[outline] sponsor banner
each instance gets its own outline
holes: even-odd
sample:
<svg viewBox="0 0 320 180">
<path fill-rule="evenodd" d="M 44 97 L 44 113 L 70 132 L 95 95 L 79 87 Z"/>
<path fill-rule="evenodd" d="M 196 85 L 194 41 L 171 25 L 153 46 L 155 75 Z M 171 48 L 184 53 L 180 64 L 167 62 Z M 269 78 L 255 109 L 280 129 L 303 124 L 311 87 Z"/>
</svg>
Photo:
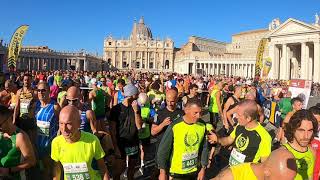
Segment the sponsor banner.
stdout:
<svg viewBox="0 0 320 180">
<path fill-rule="evenodd" d="M 264 63 L 262 73 L 262 77 L 263 79 L 267 78 L 272 66 L 272 60 L 269 56 L 268 58 L 266 58 Z"/>
<path fill-rule="evenodd" d="M 256 59 L 255 71 L 255 75 L 256 77 L 260 77 L 261 75 L 261 70 L 263 66 L 263 55 L 267 40 L 268 39 L 265 38 L 261 39 L 258 47 Z"/>
<path fill-rule="evenodd" d="M 281 112 L 279 108 L 277 103 L 269 100 L 266 100 L 263 104 L 263 108 L 264 112 L 265 120 L 267 120 L 275 126 L 278 127 L 280 127 L 282 119 L 281 118 Z"/>
<path fill-rule="evenodd" d="M 11 39 L 8 50 L 8 58 L 7 67 L 10 71 L 14 71 L 16 67 L 16 62 L 18 58 L 20 50 L 21 50 L 22 46 L 22 41 L 25 34 L 29 27 L 28 25 L 22 25 L 16 30 Z"/>
<path fill-rule="evenodd" d="M 312 81 L 310 80 L 292 79 L 294 80 L 290 80 L 289 89 L 289 91 L 292 93 L 292 97 L 290 98 L 299 97 L 302 99 L 303 99 L 303 108 L 306 109 L 307 107 L 310 96 L 311 91 Z"/>
</svg>

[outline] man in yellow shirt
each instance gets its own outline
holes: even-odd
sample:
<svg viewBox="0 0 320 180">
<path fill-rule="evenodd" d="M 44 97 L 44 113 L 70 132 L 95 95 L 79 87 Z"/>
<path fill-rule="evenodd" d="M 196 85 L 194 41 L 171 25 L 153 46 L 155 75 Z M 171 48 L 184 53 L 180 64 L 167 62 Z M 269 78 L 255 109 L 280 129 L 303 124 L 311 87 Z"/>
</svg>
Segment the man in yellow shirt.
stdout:
<svg viewBox="0 0 320 180">
<path fill-rule="evenodd" d="M 270 179 L 293 180 L 297 173 L 297 166 L 293 154 L 284 148 L 279 148 L 271 153 L 269 157 L 265 162 L 258 164 L 248 163 L 244 163 L 239 165 L 233 166 L 223 171 L 217 176 L 212 180 L 257 180 Z"/>
<path fill-rule="evenodd" d="M 97 180 L 102 179 L 101 176 L 102 176 L 104 180 L 109 180 L 107 168 L 104 162 L 104 158 L 105 154 L 103 150 L 97 137 L 92 134 L 79 130 L 80 126 L 80 116 L 79 112 L 77 108 L 73 106 L 66 106 L 61 110 L 59 118 L 59 128 L 62 135 L 58 136 L 53 139 L 52 143 L 51 158 L 55 161 L 54 172 L 54 179 L 61 179 L 61 172 L 62 168 L 64 172 L 64 179 L 71 180 L 77 179 L 81 179 L 85 180 L 90 179 Z M 95 158 L 100 172 L 97 171 L 92 168 L 92 163 Z"/>
</svg>

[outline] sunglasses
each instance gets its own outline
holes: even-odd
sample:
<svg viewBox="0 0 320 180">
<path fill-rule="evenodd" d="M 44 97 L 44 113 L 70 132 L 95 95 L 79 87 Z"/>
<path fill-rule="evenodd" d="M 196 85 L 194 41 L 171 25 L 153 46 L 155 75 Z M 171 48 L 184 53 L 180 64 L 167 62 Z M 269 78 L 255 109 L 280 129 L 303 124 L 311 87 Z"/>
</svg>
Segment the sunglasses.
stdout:
<svg viewBox="0 0 320 180">
<path fill-rule="evenodd" d="M 70 105 L 71 102 L 73 105 L 73 103 L 77 103 L 79 99 L 78 98 L 76 99 L 66 99 Z"/>
<path fill-rule="evenodd" d="M 37 92 L 40 93 L 44 93 L 48 90 L 44 89 L 37 89 Z"/>
</svg>

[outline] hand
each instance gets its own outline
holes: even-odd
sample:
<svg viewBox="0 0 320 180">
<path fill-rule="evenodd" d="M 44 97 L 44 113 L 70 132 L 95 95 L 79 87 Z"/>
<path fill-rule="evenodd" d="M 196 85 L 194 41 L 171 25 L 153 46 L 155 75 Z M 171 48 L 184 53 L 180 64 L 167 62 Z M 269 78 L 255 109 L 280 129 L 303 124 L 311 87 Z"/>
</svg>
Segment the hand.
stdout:
<svg viewBox="0 0 320 180">
<path fill-rule="evenodd" d="M 133 107 L 134 112 L 138 112 L 138 104 L 136 100 L 135 100 L 131 103 L 132 109 Z"/>
<path fill-rule="evenodd" d="M 163 127 L 170 125 L 172 122 L 170 117 L 166 117 L 168 118 L 165 118 L 163 122 L 161 123 Z"/>
<path fill-rule="evenodd" d="M 167 177 L 165 172 L 160 171 L 159 180 L 167 180 Z"/>
<path fill-rule="evenodd" d="M 197 180 L 203 180 L 204 178 L 205 172 L 205 168 L 201 168 L 200 172 L 198 174 Z"/>
<path fill-rule="evenodd" d="M 215 144 L 218 140 L 218 139 L 217 135 L 213 132 L 212 131 L 207 135 L 208 139 L 208 142 L 211 144 Z"/>
<path fill-rule="evenodd" d="M 0 168 L 0 174 L 5 175 L 9 175 L 9 168 Z"/>
</svg>

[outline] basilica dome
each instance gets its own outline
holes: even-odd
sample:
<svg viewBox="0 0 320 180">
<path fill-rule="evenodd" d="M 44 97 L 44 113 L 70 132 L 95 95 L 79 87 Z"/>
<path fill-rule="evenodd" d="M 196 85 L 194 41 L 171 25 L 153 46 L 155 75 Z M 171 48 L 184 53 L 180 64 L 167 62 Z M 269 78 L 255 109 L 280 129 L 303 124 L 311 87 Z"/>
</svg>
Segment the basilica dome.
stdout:
<svg viewBox="0 0 320 180">
<path fill-rule="evenodd" d="M 144 24 L 144 19 L 145 18 L 141 17 L 138 24 L 135 21 L 134 25 L 130 38 L 131 40 L 134 36 L 135 37 L 139 40 L 151 40 L 152 38 L 152 34 L 151 30 L 148 26 Z"/>
</svg>

